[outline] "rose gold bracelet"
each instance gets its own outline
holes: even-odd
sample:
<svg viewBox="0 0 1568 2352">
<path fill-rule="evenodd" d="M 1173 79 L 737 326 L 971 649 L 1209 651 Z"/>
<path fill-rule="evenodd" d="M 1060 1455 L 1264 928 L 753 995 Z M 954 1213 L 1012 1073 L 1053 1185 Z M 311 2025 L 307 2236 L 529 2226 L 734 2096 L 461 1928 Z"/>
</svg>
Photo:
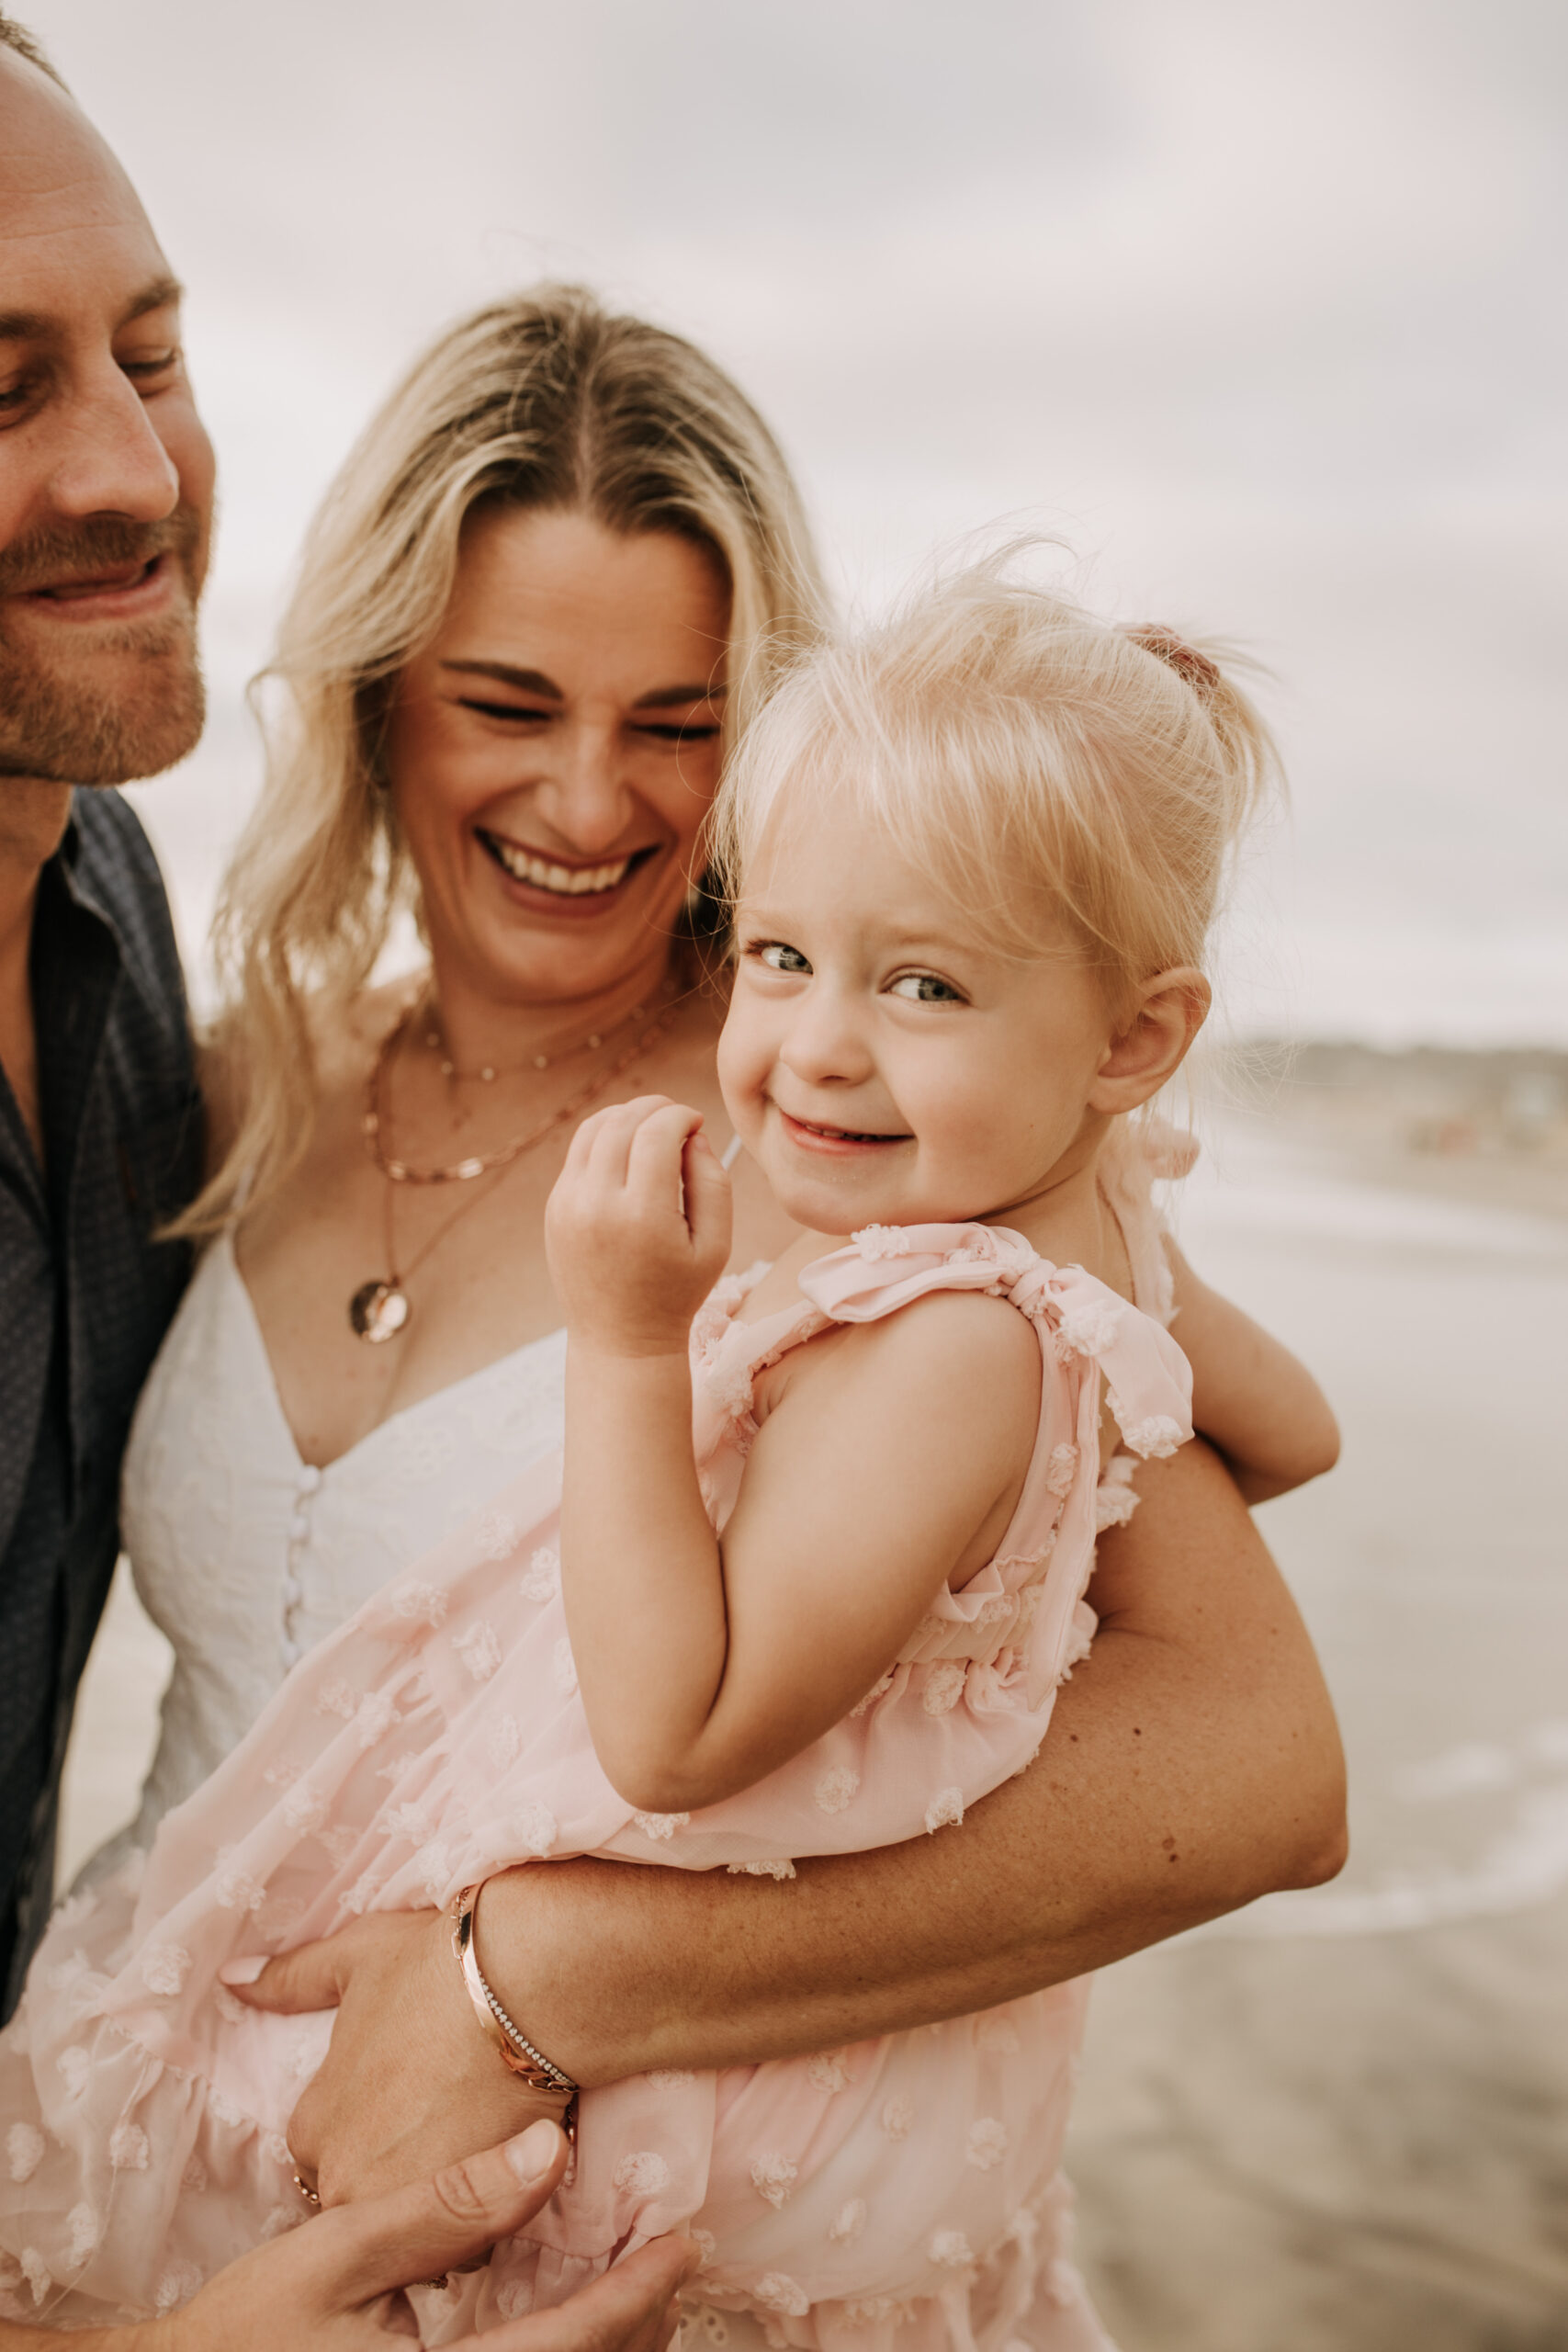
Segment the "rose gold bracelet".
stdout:
<svg viewBox="0 0 1568 2352">
<path fill-rule="evenodd" d="M 479 1961 L 475 1939 L 477 1904 L 483 1882 L 461 1889 L 451 1904 L 454 1919 L 453 1950 L 462 1970 L 465 1984 L 481 2027 L 498 2048 L 507 2069 L 536 2091 L 565 2095 L 570 2106 L 577 2101 L 578 2085 L 535 2046 L 513 2022 L 487 1980 Z"/>
</svg>

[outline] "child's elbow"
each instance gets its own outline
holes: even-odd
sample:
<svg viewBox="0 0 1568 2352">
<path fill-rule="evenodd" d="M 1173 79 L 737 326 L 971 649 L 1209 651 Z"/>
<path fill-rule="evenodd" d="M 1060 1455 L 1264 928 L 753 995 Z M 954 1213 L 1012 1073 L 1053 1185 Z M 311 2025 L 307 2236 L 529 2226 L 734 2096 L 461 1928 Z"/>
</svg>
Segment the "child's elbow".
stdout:
<svg viewBox="0 0 1568 2352">
<path fill-rule="evenodd" d="M 615 1792 L 637 1813 L 666 1816 L 688 1814 L 722 1800 L 745 1782 L 726 1781 L 687 1760 L 643 1755 L 620 1758 L 601 1753 L 600 1761 Z"/>
<path fill-rule="evenodd" d="M 715 1805 L 753 1785 L 770 1768 L 770 1762 L 758 1763 L 749 1757 L 716 1749 L 709 1753 L 689 1751 L 680 1756 L 612 1758 L 601 1754 L 601 1763 L 615 1790 L 637 1813 L 683 1815 Z"/>
<path fill-rule="evenodd" d="M 692 1810 L 682 1777 L 661 1765 L 658 1760 L 642 1758 L 619 1758 L 600 1749 L 600 1761 L 615 1792 L 635 1813 L 665 1815 Z"/>
</svg>

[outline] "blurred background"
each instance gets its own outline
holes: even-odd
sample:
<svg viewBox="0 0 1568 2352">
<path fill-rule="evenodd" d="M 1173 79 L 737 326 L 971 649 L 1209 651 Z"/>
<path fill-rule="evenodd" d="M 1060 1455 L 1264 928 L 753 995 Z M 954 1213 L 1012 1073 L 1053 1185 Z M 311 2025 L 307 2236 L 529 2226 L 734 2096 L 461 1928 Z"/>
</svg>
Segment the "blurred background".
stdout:
<svg viewBox="0 0 1568 2352">
<path fill-rule="evenodd" d="M 1331 0 L 1308 11 L 1208 0 L 1093 10 L 1044 0 L 792 0 L 788 8 L 713 0 L 275 0 L 264 10 L 175 0 L 20 0 L 27 17 L 130 169 L 188 294 L 191 364 L 222 463 L 222 531 L 205 627 L 213 719 L 186 767 L 135 794 L 164 855 L 197 994 L 214 883 L 259 779 L 243 685 L 262 661 L 304 522 L 355 433 L 416 345 L 466 306 L 542 274 L 578 277 L 705 343 L 755 397 L 799 470 L 844 597 L 873 605 L 938 545 L 998 523 L 1057 535 L 1087 594 L 1122 616 L 1232 634 L 1267 662 L 1293 808 L 1250 859 L 1224 944 L 1224 1049 L 1211 1057 L 1203 1164 L 1176 1211 L 1186 1246 L 1313 1363 L 1342 1413 L 1347 1455 L 1335 1477 L 1263 1514 L 1328 1666 L 1353 1762 L 1355 1852 L 1346 1877 L 1125 1963 L 1100 1984 L 1076 2141 L 1085 2267 L 1126 2352 L 1537 2352 L 1568 2345 L 1568 803 L 1562 643 L 1568 487 L 1563 249 L 1568 13 L 1546 0 Z M 121 1588 L 89 1675 L 72 1770 L 68 1841 L 76 1859 L 130 1809 L 167 1655 Z"/>
</svg>

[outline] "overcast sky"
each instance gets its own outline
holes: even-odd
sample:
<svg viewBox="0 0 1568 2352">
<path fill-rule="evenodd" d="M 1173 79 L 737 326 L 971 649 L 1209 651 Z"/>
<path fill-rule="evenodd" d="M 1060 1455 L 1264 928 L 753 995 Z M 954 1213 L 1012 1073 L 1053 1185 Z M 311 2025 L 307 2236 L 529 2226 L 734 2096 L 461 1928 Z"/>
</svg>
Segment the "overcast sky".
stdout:
<svg viewBox="0 0 1568 2352">
<path fill-rule="evenodd" d="M 223 535 L 207 623 L 214 725 L 187 769 L 138 795 L 164 851 L 191 946 L 258 771 L 239 689 L 261 660 L 302 523 L 365 414 L 419 342 L 468 304 L 544 273 L 579 277 L 705 343 L 764 408 L 801 473 L 838 580 L 874 602 L 931 547 L 1003 516 L 1066 536 L 1094 596 L 1119 611 L 1244 638 L 1278 674 L 1269 700 L 1292 766 L 1295 816 L 1248 876 L 1231 954 L 1232 1012 L 1241 1027 L 1404 1039 L 1568 1041 L 1568 813 L 1563 575 L 1568 530 L 1568 380 L 1562 291 L 1566 11 L 1558 0 L 1332 0 L 1306 10 L 1258 0 L 1122 0 L 1097 8 L 1043 0 L 16 0 L 128 164 L 189 295 L 192 362 L 223 466 Z"/>
</svg>

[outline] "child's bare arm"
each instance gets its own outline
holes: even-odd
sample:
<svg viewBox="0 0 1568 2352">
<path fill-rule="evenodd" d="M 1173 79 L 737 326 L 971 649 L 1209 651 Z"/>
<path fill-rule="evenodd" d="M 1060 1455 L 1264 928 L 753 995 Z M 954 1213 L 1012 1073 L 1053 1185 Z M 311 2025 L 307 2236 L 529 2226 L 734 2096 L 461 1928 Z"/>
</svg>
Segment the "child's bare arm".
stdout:
<svg viewBox="0 0 1568 2352">
<path fill-rule="evenodd" d="M 1339 1454 L 1339 1431 L 1328 1402 L 1311 1374 L 1282 1344 L 1198 1276 L 1168 1238 L 1166 1245 L 1174 1273 L 1177 1314 L 1172 1329 L 1193 1368 L 1193 1424 L 1224 1456 L 1240 1490 L 1249 1505 L 1282 1493 L 1332 1469 Z"/>
<path fill-rule="evenodd" d="M 582 1697 L 602 1765 L 627 1802 L 660 1813 L 694 1809 L 749 1785 L 803 1748 L 842 1716 L 885 1668 L 951 1571 L 990 1555 L 1012 1507 L 1038 1419 L 1040 1358 L 1033 1332 L 1004 1302 L 968 1296 L 921 1301 L 890 1320 L 825 1337 L 804 1366 L 793 1357 L 748 1461 L 745 1488 L 719 1544 L 705 1510 L 693 1458 L 686 1342 L 691 1316 L 728 1250 L 725 1180 L 682 1106 L 646 1102 L 604 1114 L 581 1131 L 550 1207 L 547 1232 L 569 1330 L 566 1459 L 562 1512 L 563 1593 Z M 942 1316 L 939 1348 L 922 1324 Z"/>
</svg>

